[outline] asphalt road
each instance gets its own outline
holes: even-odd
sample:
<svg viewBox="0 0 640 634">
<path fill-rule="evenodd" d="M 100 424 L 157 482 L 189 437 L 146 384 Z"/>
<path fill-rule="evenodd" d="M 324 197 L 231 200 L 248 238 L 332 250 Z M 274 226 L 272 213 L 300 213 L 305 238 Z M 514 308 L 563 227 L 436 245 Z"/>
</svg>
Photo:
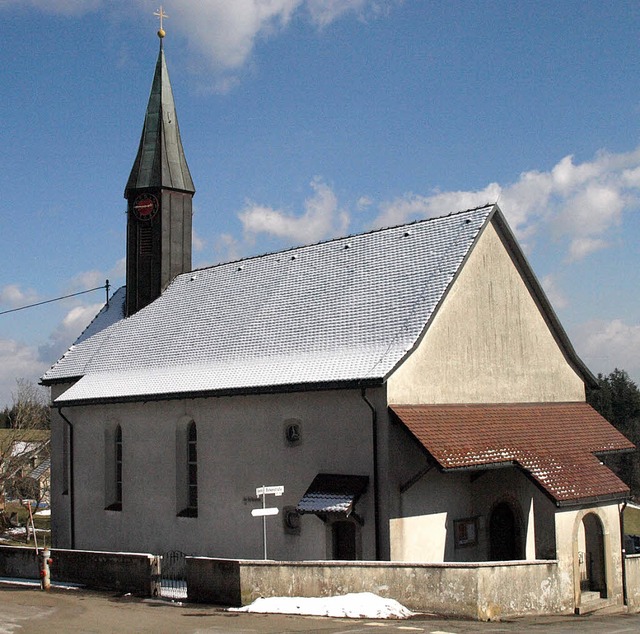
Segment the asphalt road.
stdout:
<svg viewBox="0 0 640 634">
<path fill-rule="evenodd" d="M 121 634 L 206 633 L 252 634 L 256 633 L 285 634 L 303 632 L 326 634 L 424 633 L 433 634 L 457 634 L 473 632 L 488 634 L 503 632 L 537 632 L 547 634 L 570 632 L 619 634 L 640 632 L 640 615 L 628 614 L 529 618 L 495 623 L 482 623 L 469 621 L 447 620 L 424 616 L 408 620 L 392 621 L 342 619 L 275 615 L 260 615 L 228 612 L 212 606 L 182 605 L 76 590 L 52 590 L 49 594 L 33 589 L 8 587 L 0 587 L 0 634 L 117 633 Z"/>
</svg>

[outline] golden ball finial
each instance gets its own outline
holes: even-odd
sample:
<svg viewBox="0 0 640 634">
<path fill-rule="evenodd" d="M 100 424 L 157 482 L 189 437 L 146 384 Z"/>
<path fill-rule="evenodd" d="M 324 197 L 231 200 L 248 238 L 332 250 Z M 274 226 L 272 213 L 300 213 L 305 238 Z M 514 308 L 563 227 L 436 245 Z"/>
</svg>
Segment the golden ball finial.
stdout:
<svg viewBox="0 0 640 634">
<path fill-rule="evenodd" d="M 164 13 L 162 5 L 154 14 L 159 19 L 160 23 L 160 28 L 158 32 L 157 31 L 158 37 L 162 40 L 166 34 L 163 28 L 163 19 L 169 17 Z"/>
</svg>

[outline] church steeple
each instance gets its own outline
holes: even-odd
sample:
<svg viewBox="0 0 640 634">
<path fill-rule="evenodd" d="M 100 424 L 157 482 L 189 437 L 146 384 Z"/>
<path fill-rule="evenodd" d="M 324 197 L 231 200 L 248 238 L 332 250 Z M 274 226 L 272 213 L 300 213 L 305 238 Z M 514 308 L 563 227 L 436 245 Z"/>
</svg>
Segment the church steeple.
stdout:
<svg viewBox="0 0 640 634">
<path fill-rule="evenodd" d="M 163 48 L 164 29 L 157 31 L 160 38 L 160 48 L 138 151 L 124 193 L 128 202 L 127 247 L 126 314 L 131 315 L 158 297 L 176 275 L 191 270 L 192 215 L 192 200 L 195 190 L 182 145 L 171 86 Z"/>
</svg>

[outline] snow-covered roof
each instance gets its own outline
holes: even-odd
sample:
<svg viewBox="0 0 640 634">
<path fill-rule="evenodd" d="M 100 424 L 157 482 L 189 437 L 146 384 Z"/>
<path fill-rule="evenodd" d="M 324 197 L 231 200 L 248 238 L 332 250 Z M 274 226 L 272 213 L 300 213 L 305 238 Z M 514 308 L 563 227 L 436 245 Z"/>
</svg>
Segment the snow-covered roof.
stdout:
<svg viewBox="0 0 640 634">
<path fill-rule="evenodd" d="M 50 467 L 50 457 L 41 462 L 38 466 L 33 469 L 29 475 L 29 477 L 38 480 L 49 471 Z"/>
<path fill-rule="evenodd" d="M 206 268 L 178 276 L 157 300 L 133 315 L 104 327 L 105 321 L 120 314 L 123 295 L 104 313 L 42 378 L 45 384 L 80 379 L 56 400 L 60 404 L 191 394 L 273 389 L 281 386 L 382 381 L 414 346 L 461 267 L 479 233 L 498 208 L 492 205 L 428 220 Z"/>
<path fill-rule="evenodd" d="M 335 513 L 350 515 L 355 504 L 368 486 L 368 477 L 364 476 L 321 473 L 317 475 L 297 505 L 297 510 L 302 513 L 328 514 Z"/>
</svg>

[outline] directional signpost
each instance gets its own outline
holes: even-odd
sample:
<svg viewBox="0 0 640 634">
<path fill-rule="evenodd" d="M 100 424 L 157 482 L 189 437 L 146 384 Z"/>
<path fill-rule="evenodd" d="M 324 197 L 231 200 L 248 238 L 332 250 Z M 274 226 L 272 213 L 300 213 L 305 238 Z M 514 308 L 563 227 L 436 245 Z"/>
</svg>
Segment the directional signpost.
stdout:
<svg viewBox="0 0 640 634">
<path fill-rule="evenodd" d="M 278 497 L 283 495 L 284 491 L 284 486 L 278 485 L 280 486 L 264 486 L 256 488 L 256 496 L 262 496 L 262 508 L 252 510 L 251 513 L 254 517 L 263 517 L 263 536 L 264 558 L 267 561 L 267 547 L 266 524 L 266 517 L 269 516 L 277 515 L 279 511 L 278 508 L 274 507 L 266 508 L 266 495 L 272 494 Z"/>
</svg>

